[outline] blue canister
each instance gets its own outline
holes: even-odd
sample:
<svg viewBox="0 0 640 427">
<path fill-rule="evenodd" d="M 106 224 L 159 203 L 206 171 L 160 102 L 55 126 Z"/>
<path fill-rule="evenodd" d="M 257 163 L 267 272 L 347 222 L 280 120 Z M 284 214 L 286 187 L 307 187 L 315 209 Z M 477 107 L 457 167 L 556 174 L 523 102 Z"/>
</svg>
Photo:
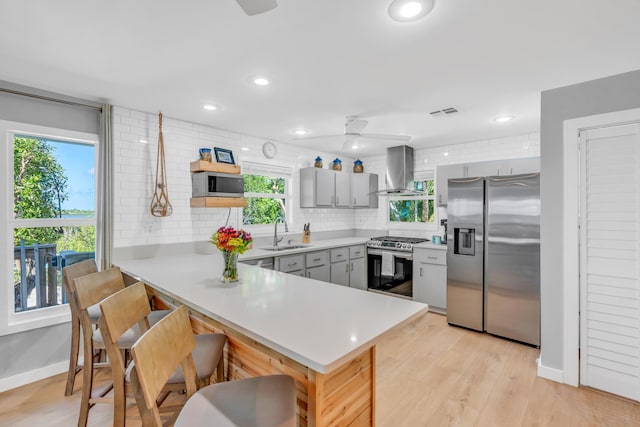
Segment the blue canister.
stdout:
<svg viewBox="0 0 640 427">
<path fill-rule="evenodd" d="M 441 244 L 441 236 L 437 235 L 433 235 L 431 240 L 433 244 Z"/>
<path fill-rule="evenodd" d="M 208 161 L 210 162 L 212 161 L 211 148 L 200 148 L 199 151 L 200 159 L 204 161 Z"/>
</svg>

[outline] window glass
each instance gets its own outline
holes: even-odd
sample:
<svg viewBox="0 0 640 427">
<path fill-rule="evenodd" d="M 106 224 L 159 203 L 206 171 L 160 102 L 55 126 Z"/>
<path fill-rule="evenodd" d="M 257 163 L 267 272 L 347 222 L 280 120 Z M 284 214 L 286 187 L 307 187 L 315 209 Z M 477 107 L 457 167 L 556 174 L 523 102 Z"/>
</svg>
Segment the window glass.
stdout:
<svg viewBox="0 0 640 427">
<path fill-rule="evenodd" d="M 95 245 L 95 144 L 71 142 L 50 138 L 16 134 L 13 138 L 13 219 L 11 223 L 13 246 L 13 261 L 14 313 L 67 303 L 62 287 L 62 268 L 74 262 L 94 257 Z"/>
<path fill-rule="evenodd" d="M 394 196 L 389 197 L 389 214 L 388 219 L 390 223 L 435 223 L 435 188 L 433 179 L 426 179 L 413 182 L 413 190 L 423 192 L 423 194 Z"/>
<path fill-rule="evenodd" d="M 244 189 L 247 205 L 243 210 L 243 224 L 273 224 L 279 217 L 284 219 L 286 210 L 286 198 L 285 198 L 287 179 L 280 177 L 273 177 L 262 175 L 258 175 L 244 174 Z"/>
</svg>

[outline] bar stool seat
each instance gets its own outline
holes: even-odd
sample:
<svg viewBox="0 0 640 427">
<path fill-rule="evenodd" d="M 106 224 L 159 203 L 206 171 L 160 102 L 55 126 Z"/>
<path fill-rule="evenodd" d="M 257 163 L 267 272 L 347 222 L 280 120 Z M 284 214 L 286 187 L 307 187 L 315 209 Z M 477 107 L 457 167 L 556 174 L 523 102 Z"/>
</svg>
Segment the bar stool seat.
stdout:
<svg viewBox="0 0 640 427">
<path fill-rule="evenodd" d="M 135 324 L 129 329 L 117 340 L 117 344 L 120 349 L 130 349 L 133 344 L 142 336 L 143 332 L 138 324 Z M 158 310 L 149 312 L 148 319 L 150 326 L 156 323 L 171 312 L 173 310 Z M 95 348 L 106 348 L 103 336 L 100 328 L 93 331 L 93 340 Z M 99 311 L 100 309 L 99 304 L 97 304 Z"/>
<path fill-rule="evenodd" d="M 285 375 L 271 375 L 260 377 L 231 381 L 208 386 L 198 391 L 188 400 L 178 416 L 174 427 L 205 427 L 209 426 L 224 427 L 252 426 L 263 427 L 295 425 L 295 408 L 290 404 L 296 400 L 295 391 L 295 385 L 292 377 Z"/>
<path fill-rule="evenodd" d="M 285 375 L 274 375 L 213 384 L 196 391 L 196 371 L 193 354 L 196 344 L 192 330 L 187 309 L 183 306 L 175 310 L 148 330 L 134 345 L 131 350 L 135 368 L 131 372 L 132 384 L 144 427 L 158 427 L 163 425 L 156 399 L 169 378 L 179 365 L 184 370 L 187 395 L 188 401 L 177 415 L 175 426 L 182 427 L 214 426 L 221 427 L 296 427 L 296 387 L 292 377 Z"/>
<path fill-rule="evenodd" d="M 104 299 L 100 304 L 102 315 L 99 323 L 102 334 L 99 338 L 104 340 L 110 361 L 114 387 L 114 427 L 121 427 L 125 425 L 126 398 L 127 390 L 131 389 L 131 373 L 134 364 L 125 365 L 119 350 L 121 346 L 140 336 L 140 332 L 145 333 L 164 316 L 155 311 L 151 311 L 144 284 L 138 282 L 127 287 Z M 224 361 L 222 356 L 227 337 L 223 334 L 208 333 L 196 335 L 194 354 L 197 384 L 202 386 L 210 384 L 213 373 L 217 372 L 217 381 L 224 381 L 223 365 Z M 185 388 L 185 376 L 180 366 L 172 374 L 166 384 L 164 397 L 160 401 L 171 391 L 182 392 Z M 163 350 L 159 348 L 157 357 L 160 357 Z M 172 313 L 172 309 L 164 312 Z M 152 317 L 157 321 L 151 322 Z"/>
</svg>

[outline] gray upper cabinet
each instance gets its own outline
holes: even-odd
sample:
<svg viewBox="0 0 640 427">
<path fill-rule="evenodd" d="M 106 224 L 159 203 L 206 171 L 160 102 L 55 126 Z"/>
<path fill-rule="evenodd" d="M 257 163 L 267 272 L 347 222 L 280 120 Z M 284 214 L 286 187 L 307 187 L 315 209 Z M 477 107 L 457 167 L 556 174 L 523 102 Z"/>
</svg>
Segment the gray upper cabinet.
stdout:
<svg viewBox="0 0 640 427">
<path fill-rule="evenodd" d="M 335 172 L 335 207 L 350 207 L 351 201 L 351 194 L 350 175 L 349 173 L 338 171 L 340 172 Z"/>
<path fill-rule="evenodd" d="M 355 173 L 350 175 L 351 179 L 351 189 L 352 207 L 377 208 L 378 206 L 378 196 L 376 193 L 378 190 L 378 174 L 360 173 Z"/>
<path fill-rule="evenodd" d="M 353 174 L 346 172 L 311 167 L 300 169 L 300 208 L 323 207 L 338 207 L 342 208 L 355 207 L 378 207 L 378 199 L 376 194 L 370 194 L 377 191 L 377 174 Z"/>
<path fill-rule="evenodd" d="M 436 170 L 437 203 L 440 206 L 447 206 L 448 184 L 448 179 L 453 178 L 459 178 L 464 176 L 465 165 L 461 164 L 455 164 L 453 165 L 446 165 L 438 166 Z"/>
<path fill-rule="evenodd" d="M 438 206 L 446 206 L 448 194 L 448 179 L 474 177 L 512 175 L 530 173 L 535 173 L 540 171 L 540 161 L 539 157 L 529 157 L 527 158 L 520 158 L 460 164 L 438 166 L 436 170 L 437 202 Z"/>
<path fill-rule="evenodd" d="M 330 170 L 317 168 L 305 168 L 300 170 L 300 207 L 332 207 L 334 203 L 335 189 L 335 172 Z"/>
</svg>

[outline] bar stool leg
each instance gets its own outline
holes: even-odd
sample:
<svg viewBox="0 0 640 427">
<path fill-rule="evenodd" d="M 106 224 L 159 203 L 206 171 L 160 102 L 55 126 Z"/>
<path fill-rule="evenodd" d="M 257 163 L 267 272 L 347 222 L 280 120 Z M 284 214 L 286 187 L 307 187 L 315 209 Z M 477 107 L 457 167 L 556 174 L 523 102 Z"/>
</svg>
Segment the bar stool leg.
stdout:
<svg viewBox="0 0 640 427">
<path fill-rule="evenodd" d="M 71 314 L 71 324 L 72 328 L 70 353 L 69 366 L 66 386 L 65 389 L 65 396 L 70 396 L 73 392 L 75 381 L 75 377 L 82 368 L 78 366 L 79 349 L 80 323 L 78 318 L 72 309 Z"/>
</svg>

